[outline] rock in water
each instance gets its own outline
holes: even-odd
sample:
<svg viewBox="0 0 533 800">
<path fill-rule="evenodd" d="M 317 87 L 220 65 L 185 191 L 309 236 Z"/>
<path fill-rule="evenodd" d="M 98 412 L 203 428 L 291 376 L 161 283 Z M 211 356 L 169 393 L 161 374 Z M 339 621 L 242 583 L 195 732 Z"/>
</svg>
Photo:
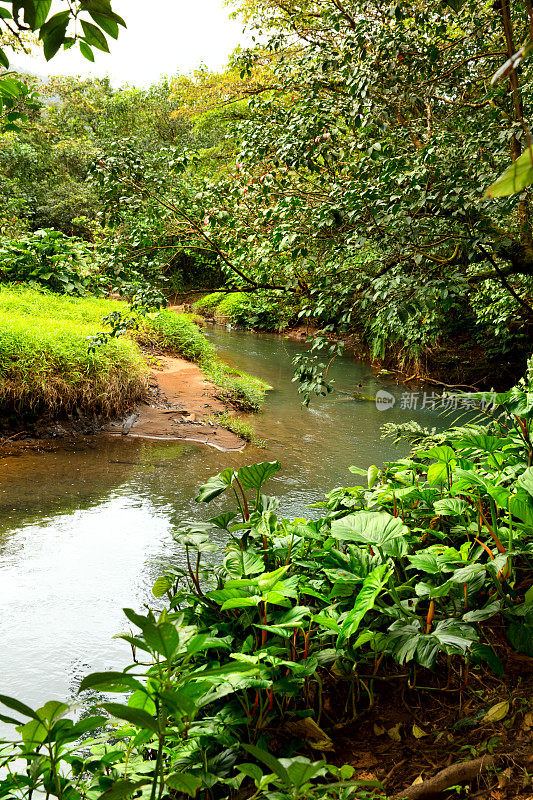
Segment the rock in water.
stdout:
<svg viewBox="0 0 533 800">
<path fill-rule="evenodd" d="M 133 425 L 138 418 L 138 414 L 133 413 L 124 420 L 122 431 L 122 435 L 127 435 L 131 429 Z"/>
</svg>

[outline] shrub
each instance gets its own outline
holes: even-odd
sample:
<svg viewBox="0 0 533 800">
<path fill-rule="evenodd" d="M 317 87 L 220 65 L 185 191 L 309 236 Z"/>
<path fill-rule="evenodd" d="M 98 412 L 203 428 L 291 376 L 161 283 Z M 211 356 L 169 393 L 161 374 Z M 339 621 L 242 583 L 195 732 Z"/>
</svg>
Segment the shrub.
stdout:
<svg viewBox="0 0 533 800">
<path fill-rule="evenodd" d="M 223 296 L 221 293 L 216 292 L 205 295 L 194 303 L 192 307 L 193 311 L 198 314 L 210 316 L 215 311 Z"/>
<path fill-rule="evenodd" d="M 215 357 L 215 352 L 213 347 L 202 334 L 198 327 L 190 316 L 183 314 L 178 314 L 169 310 L 162 310 L 144 317 L 134 336 L 140 344 L 181 355 L 185 359 L 201 363 L 211 363 Z"/>
<path fill-rule="evenodd" d="M 89 289 L 91 266 L 94 260 L 94 255 L 91 247 L 81 240 L 69 237 L 58 231 L 47 229 L 43 229 L 15 240 L 4 238 L 0 243 L 0 281 L 5 282 L 23 281 L 37 288 L 42 287 L 54 292 L 73 295 L 85 295 Z"/>
<path fill-rule="evenodd" d="M 237 325 L 250 329 L 268 331 L 280 331 L 286 329 L 292 322 L 296 321 L 300 303 L 295 303 L 294 306 L 287 302 L 287 297 L 283 296 L 274 297 L 262 294 L 249 295 L 241 292 L 229 293 L 224 294 L 219 292 L 206 295 L 192 305 L 195 313 L 211 316 L 219 315 L 228 318 Z"/>
</svg>

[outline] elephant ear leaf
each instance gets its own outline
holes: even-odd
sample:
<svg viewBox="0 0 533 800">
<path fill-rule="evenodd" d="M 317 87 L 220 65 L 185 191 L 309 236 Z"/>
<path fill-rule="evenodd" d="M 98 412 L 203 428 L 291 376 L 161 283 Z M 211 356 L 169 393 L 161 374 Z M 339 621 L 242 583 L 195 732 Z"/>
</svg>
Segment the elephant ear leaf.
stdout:
<svg viewBox="0 0 533 800">
<path fill-rule="evenodd" d="M 265 462 L 257 463 L 239 468 L 237 476 L 244 489 L 260 489 L 264 483 L 278 471 L 282 468 L 279 461 Z"/>
<path fill-rule="evenodd" d="M 408 529 L 401 520 L 385 512 L 359 512 L 334 521 L 331 527 L 331 533 L 333 537 L 338 539 L 376 546 L 382 550 L 384 554 L 396 557 L 400 557 L 406 554 L 408 547 L 407 539 Z"/>
<path fill-rule="evenodd" d="M 362 587 L 357 596 L 353 607 L 346 617 L 342 625 L 337 642 L 337 648 L 340 648 L 346 639 L 347 639 L 357 631 L 362 620 L 366 613 L 372 609 L 378 596 L 388 581 L 393 570 L 386 565 L 380 565 L 369 574 L 364 581 Z"/>
<path fill-rule="evenodd" d="M 234 469 L 225 469 L 219 474 L 208 479 L 208 480 L 200 489 L 196 499 L 197 502 L 209 502 L 221 494 L 232 485 L 235 475 Z"/>
</svg>

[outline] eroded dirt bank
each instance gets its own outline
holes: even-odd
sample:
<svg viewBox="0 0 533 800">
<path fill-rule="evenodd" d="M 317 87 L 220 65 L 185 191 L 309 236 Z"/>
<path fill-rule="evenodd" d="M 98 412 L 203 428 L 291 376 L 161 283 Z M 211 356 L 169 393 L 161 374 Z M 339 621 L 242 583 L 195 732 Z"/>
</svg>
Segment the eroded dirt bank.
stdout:
<svg viewBox="0 0 533 800">
<path fill-rule="evenodd" d="M 123 417 L 109 421 L 97 415 L 90 417 L 80 413 L 72 413 L 59 418 L 40 416 L 33 420 L 18 418 L 12 415 L 0 425 L 0 444 L 2 455 L 15 454 L 27 448 L 46 447 L 46 443 L 67 437 L 103 435 L 114 435 L 160 439 L 193 441 L 209 445 L 224 451 L 242 450 L 247 442 L 208 418 L 228 409 L 226 405 L 216 397 L 216 387 L 208 381 L 197 365 L 181 358 L 159 355 L 155 358 L 149 355 L 152 363 L 147 397 L 138 403 Z"/>
<path fill-rule="evenodd" d="M 151 372 L 148 397 L 138 405 L 126 419 L 109 423 L 103 428 L 106 433 L 136 437 L 194 441 L 210 445 L 225 451 L 240 450 L 246 445 L 239 436 L 206 419 L 226 409 L 225 405 L 215 397 L 216 389 L 205 377 L 197 365 L 180 358 L 165 356 L 159 356 Z"/>
</svg>

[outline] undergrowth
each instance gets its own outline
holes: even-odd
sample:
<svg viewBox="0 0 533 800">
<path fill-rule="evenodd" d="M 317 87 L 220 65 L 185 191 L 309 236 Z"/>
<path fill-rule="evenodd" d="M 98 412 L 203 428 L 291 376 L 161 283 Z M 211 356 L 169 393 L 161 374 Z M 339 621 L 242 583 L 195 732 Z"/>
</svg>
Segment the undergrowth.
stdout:
<svg viewBox="0 0 533 800">
<path fill-rule="evenodd" d="M 229 293 L 215 292 L 204 296 L 193 304 L 193 312 L 208 317 L 218 317 L 228 319 L 236 325 L 253 330 L 279 332 L 286 329 L 291 323 L 296 322 L 299 305 L 298 301 L 293 304 L 286 296 L 280 297 L 269 294 L 260 293 L 249 295 L 242 292 L 235 292 Z"/>
</svg>

